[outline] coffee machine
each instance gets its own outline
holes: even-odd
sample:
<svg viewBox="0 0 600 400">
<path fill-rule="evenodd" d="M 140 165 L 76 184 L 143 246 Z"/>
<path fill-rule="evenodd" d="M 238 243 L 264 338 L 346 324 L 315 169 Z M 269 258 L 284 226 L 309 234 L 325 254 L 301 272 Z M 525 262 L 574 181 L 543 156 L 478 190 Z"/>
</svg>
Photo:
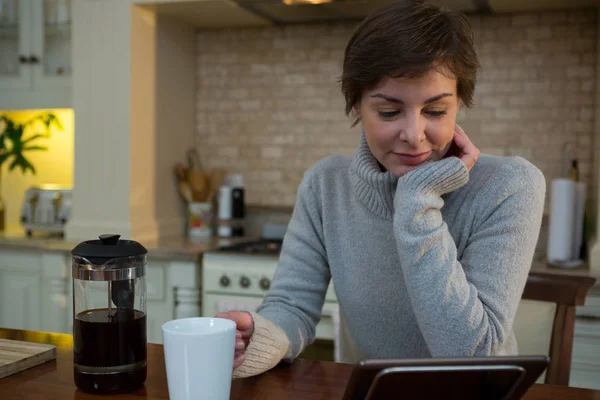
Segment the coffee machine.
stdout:
<svg viewBox="0 0 600 400">
<path fill-rule="evenodd" d="M 132 391 L 143 385 L 146 379 L 146 285 L 145 281 L 147 257 L 147 250 L 140 244 L 134 241 L 121 239 L 119 234 L 100 235 L 99 240 L 91 240 L 80 243 L 72 251 L 73 308 L 74 312 L 73 325 L 74 380 L 77 387 L 84 392 L 99 394 L 113 394 Z"/>
</svg>

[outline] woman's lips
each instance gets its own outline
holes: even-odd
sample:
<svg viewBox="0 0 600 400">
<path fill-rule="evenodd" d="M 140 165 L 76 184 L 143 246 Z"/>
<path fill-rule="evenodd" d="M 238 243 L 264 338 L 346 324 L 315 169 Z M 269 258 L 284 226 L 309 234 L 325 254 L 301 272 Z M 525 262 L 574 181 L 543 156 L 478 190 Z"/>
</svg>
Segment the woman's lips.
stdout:
<svg viewBox="0 0 600 400">
<path fill-rule="evenodd" d="M 431 154 L 431 151 L 417 154 L 403 153 L 398 153 L 394 152 L 393 154 L 397 157 L 400 162 L 406 165 L 417 165 L 427 160 Z"/>
</svg>

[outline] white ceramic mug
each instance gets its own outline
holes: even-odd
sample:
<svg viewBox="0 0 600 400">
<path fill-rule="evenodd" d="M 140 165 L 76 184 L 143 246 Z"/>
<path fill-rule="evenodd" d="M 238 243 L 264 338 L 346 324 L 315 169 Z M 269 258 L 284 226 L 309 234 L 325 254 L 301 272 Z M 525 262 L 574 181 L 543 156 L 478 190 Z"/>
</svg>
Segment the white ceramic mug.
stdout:
<svg viewBox="0 0 600 400">
<path fill-rule="evenodd" d="M 198 400 L 202 399 L 219 400 L 228 400 L 230 396 L 232 374 L 236 335 L 236 326 L 234 322 L 226 319 L 205 317 L 187 318 L 169 321 L 162 325 L 163 341 L 169 396 L 170 400 Z"/>
</svg>

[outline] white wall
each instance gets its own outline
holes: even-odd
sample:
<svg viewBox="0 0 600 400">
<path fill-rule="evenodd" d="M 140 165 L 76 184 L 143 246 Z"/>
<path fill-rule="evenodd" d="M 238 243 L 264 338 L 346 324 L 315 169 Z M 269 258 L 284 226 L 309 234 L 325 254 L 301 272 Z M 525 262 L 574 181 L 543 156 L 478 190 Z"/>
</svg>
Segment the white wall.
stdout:
<svg viewBox="0 0 600 400">
<path fill-rule="evenodd" d="M 132 0 L 81 0 L 73 3 L 73 107 L 75 114 L 75 160 L 73 217 L 66 230 L 67 240 L 89 239 L 106 232 L 115 232 L 129 238 L 146 242 L 181 232 L 183 214 L 173 185 L 165 186 L 175 160 L 183 159 L 182 150 L 193 144 L 194 116 L 194 76 L 195 40 L 193 30 L 175 26 L 166 20 L 159 22 L 153 13 L 133 5 Z"/>
</svg>

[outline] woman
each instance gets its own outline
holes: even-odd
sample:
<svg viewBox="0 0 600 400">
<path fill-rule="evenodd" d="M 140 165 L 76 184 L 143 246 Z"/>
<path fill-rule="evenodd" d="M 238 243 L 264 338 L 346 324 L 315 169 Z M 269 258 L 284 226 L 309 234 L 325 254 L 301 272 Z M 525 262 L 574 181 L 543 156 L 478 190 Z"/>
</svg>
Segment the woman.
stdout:
<svg viewBox="0 0 600 400">
<path fill-rule="evenodd" d="M 341 82 L 347 110 L 364 129 L 354 157 L 330 156 L 312 166 L 302 179 L 271 289 L 256 313 L 234 311 L 217 315 L 236 321 L 238 329 L 234 377 L 245 377 L 266 371 L 282 360 L 293 360 L 314 338 L 328 284 L 332 280 L 340 306 L 340 344 L 343 361 L 352 362 L 367 358 L 507 355 L 518 352 L 512 324 L 527 277 L 539 233 L 545 193 L 545 179 L 539 170 L 524 159 L 483 156 L 455 121 L 460 105 L 471 106 L 478 64 L 470 28 L 464 16 L 418 1 L 401 1 L 376 12 L 360 24 L 347 45 Z"/>
</svg>

